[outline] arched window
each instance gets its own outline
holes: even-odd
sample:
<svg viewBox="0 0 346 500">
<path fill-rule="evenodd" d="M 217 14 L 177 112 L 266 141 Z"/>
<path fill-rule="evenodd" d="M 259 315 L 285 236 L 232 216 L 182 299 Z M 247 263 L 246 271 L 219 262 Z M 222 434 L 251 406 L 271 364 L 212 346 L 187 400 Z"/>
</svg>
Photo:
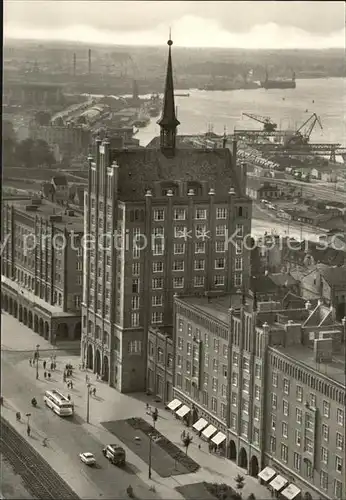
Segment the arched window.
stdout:
<svg viewBox="0 0 346 500">
<path fill-rule="evenodd" d="M 93 324 L 91 320 L 89 320 L 88 323 L 88 333 L 92 333 L 93 329 Z"/>
<path fill-rule="evenodd" d="M 96 339 L 100 339 L 101 335 L 101 330 L 99 326 L 97 324 L 95 330 L 95 335 Z"/>
</svg>

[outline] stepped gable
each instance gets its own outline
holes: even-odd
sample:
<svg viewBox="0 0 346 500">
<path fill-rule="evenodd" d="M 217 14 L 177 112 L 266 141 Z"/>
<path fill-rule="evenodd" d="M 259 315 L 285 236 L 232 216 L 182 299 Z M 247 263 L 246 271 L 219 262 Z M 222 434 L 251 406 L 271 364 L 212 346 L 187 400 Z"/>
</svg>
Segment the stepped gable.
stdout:
<svg viewBox="0 0 346 500">
<path fill-rule="evenodd" d="M 207 182 L 215 189 L 217 196 L 226 196 L 231 186 L 235 189 L 236 195 L 240 195 L 241 191 L 235 170 L 232 165 L 232 158 L 229 149 L 201 150 L 193 148 L 189 149 L 176 149 L 173 157 L 168 157 L 159 149 L 144 148 L 136 150 L 110 150 L 110 163 L 116 161 L 119 166 L 119 198 L 124 201 L 142 200 L 147 189 L 153 189 L 154 183 L 162 181 L 182 182 L 187 181 Z"/>
</svg>

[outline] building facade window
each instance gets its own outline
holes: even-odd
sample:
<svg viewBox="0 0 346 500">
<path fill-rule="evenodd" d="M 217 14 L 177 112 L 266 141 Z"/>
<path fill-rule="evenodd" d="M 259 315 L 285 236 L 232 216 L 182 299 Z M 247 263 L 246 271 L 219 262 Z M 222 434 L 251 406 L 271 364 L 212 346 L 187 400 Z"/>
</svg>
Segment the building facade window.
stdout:
<svg viewBox="0 0 346 500">
<path fill-rule="evenodd" d="M 288 461 L 288 447 L 284 444 L 282 442 L 281 447 L 281 460 L 285 463 L 289 462 Z"/>
</svg>

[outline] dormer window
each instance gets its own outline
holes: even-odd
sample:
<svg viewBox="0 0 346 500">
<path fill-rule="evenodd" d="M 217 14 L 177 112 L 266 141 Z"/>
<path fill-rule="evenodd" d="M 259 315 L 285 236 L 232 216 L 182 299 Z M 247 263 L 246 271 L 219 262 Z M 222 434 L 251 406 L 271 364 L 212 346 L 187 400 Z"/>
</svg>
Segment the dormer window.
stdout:
<svg viewBox="0 0 346 500">
<path fill-rule="evenodd" d="M 187 185 L 187 193 L 191 190 L 192 190 L 195 196 L 201 196 L 203 192 L 202 185 L 198 182 L 192 181 L 194 182 L 188 182 Z"/>
<path fill-rule="evenodd" d="M 161 183 L 161 195 L 163 196 L 167 196 L 168 194 L 171 196 L 177 196 L 179 193 L 179 185 L 173 182 L 163 182 L 165 183 Z"/>
</svg>

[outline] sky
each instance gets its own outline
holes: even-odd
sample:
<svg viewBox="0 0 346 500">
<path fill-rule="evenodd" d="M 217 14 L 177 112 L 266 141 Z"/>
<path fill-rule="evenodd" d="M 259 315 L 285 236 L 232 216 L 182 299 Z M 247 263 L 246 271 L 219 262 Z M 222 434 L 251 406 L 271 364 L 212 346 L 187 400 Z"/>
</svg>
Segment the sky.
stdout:
<svg viewBox="0 0 346 500">
<path fill-rule="evenodd" d="M 172 37 L 176 46 L 192 47 L 259 48 L 293 48 L 316 49 L 345 47 L 345 3 L 341 1 L 176 1 L 149 1 L 21 0 L 4 0 L 4 38 L 76 41 L 95 44 L 138 45 L 147 45 L 160 46 L 166 41 L 170 26 L 172 30 Z"/>
</svg>

